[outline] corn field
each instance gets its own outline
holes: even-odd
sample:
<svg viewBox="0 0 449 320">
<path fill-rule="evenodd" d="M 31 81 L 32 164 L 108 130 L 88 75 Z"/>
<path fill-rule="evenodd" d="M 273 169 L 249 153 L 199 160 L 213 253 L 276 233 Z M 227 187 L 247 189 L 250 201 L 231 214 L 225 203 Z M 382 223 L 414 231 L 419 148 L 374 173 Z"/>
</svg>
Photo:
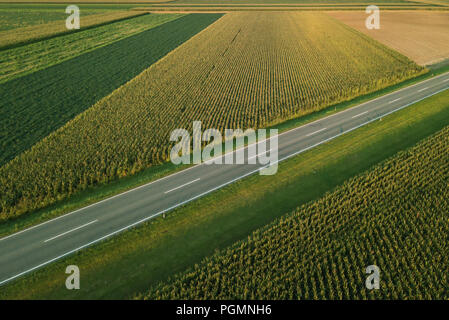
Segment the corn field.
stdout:
<svg viewBox="0 0 449 320">
<path fill-rule="evenodd" d="M 192 121 L 201 120 L 204 128 L 230 129 L 260 128 L 303 115 L 366 93 L 372 92 L 425 72 L 425 70 L 398 53 L 389 49 L 322 13 L 230 13 L 221 18 L 124 85 L 11 161 L 0 168 L 0 219 L 7 219 L 54 203 L 90 186 L 133 174 L 152 166 L 167 161 L 171 145 L 169 141 L 170 132 L 177 128 L 191 129 Z"/>
<path fill-rule="evenodd" d="M 317 201 L 304 205 L 295 212 L 255 232 L 244 240 L 204 260 L 198 265 L 153 288 L 140 298 L 157 299 L 449 299 L 449 293 L 449 148 L 449 126 L 412 148 L 397 155 L 362 175 L 352 179 Z M 366 273 L 364 268 L 373 264 L 380 268 L 380 290 L 369 290 L 365 288 Z"/>
</svg>

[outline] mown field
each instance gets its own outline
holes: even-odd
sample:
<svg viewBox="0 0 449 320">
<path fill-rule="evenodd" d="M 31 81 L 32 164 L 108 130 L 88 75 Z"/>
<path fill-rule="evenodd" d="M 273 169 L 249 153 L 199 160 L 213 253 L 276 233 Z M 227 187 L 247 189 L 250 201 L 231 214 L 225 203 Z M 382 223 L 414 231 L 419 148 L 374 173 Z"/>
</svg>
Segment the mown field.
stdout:
<svg viewBox="0 0 449 320">
<path fill-rule="evenodd" d="M 6 219 L 47 205 L 93 185 L 133 174 L 151 166 L 166 161 L 170 146 L 168 142 L 171 130 L 181 127 L 189 128 L 193 120 L 202 120 L 203 127 L 228 128 L 261 127 L 306 114 L 365 93 L 372 92 L 423 73 L 425 70 L 406 58 L 323 14 L 313 13 L 288 13 L 266 14 L 236 13 L 226 15 L 122 87 L 10 162 L 0 168 L 1 218 Z M 129 57 L 142 49 L 142 41 L 148 41 L 145 32 L 81 56 L 90 64 L 81 67 L 65 64 L 64 71 L 78 70 L 69 76 L 83 84 L 82 90 L 78 87 L 68 87 L 64 81 L 59 81 L 62 91 L 55 91 L 55 86 L 43 87 L 42 76 L 47 75 L 53 81 L 62 74 L 52 71 L 63 64 L 29 75 L 36 80 L 25 90 L 14 85 L 14 80 L 7 83 L 9 90 L 0 89 L 11 98 L 4 101 L 10 105 L 26 92 L 27 106 L 37 110 L 43 106 L 32 106 L 36 100 L 29 92 L 31 87 L 50 99 L 57 99 L 48 104 L 48 109 L 67 100 L 72 107 L 76 99 L 91 99 L 98 94 L 99 84 L 105 86 L 107 69 L 104 62 L 114 56 L 108 49 L 116 47 L 119 57 L 138 63 L 143 59 Z M 203 19 L 208 21 L 199 28 L 192 27 L 197 32 L 219 16 L 189 15 L 163 25 L 178 25 L 189 19 L 197 25 Z M 159 30 L 151 43 L 172 37 L 172 31 L 163 37 Z M 24 120 L 8 126 L 24 133 Z M 17 114 L 4 114 L 12 108 L 1 108 L 6 119 L 18 119 Z M 15 137 L 6 141 L 13 150 L 20 140 Z M 131 50 L 123 41 L 135 42 L 136 50 Z M 69 88 L 73 88 L 73 94 L 66 95 Z M 96 90 L 88 95 L 85 90 Z M 95 68 L 101 68 L 101 72 L 94 72 Z M 110 65 L 121 65 L 119 61 Z M 78 104 L 85 107 L 91 104 Z M 32 120 L 41 118 L 33 116 Z"/>
<path fill-rule="evenodd" d="M 143 298 L 150 299 L 379 299 L 449 299 L 449 261 L 449 222 L 448 218 L 449 202 L 449 158 L 449 126 L 412 148 L 403 152 L 368 172 L 350 180 L 319 200 L 303 206 L 296 211 L 265 227 L 257 230 L 246 239 L 214 255 L 168 282 L 154 287 Z M 366 290 L 365 285 L 365 267 L 375 264 L 381 269 L 381 290 Z"/>
<path fill-rule="evenodd" d="M 221 16 L 213 13 L 212 15 L 202 15 L 172 16 L 176 20 L 162 22 L 159 15 L 150 15 L 146 20 L 147 26 L 154 25 L 150 29 L 44 69 L 10 81 L 0 84 L 0 93 L 2 97 L 0 104 L 0 125 L 2 154 L 0 156 L 0 164 L 3 164 L 29 148 L 74 117 L 136 76 L 155 62 Z M 98 38 L 91 39 L 80 39 L 73 47 L 86 45 L 91 46 Z M 60 43 L 65 41 L 61 38 L 56 42 Z M 78 147 L 73 147 L 75 153 Z M 53 40 L 48 46 L 54 44 Z M 80 32 L 78 36 L 84 34 Z"/>
</svg>

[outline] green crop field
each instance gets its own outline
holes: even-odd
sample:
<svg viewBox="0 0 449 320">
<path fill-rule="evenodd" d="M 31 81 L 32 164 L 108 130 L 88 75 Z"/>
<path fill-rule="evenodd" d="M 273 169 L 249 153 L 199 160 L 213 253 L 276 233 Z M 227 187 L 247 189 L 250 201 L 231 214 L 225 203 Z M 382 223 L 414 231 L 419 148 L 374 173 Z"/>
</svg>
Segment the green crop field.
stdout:
<svg viewBox="0 0 449 320">
<path fill-rule="evenodd" d="M 401 153 L 370 171 L 347 182 L 319 200 L 301 207 L 295 212 L 251 234 L 248 238 L 211 257 L 168 282 L 152 288 L 145 298 L 152 299 L 372 299 L 380 298 L 399 299 L 448 299 L 449 223 L 447 215 L 449 208 L 449 164 L 447 156 L 449 149 L 449 126 L 415 147 Z M 376 264 L 381 270 L 381 287 L 379 291 L 365 289 L 365 267 Z"/>
<path fill-rule="evenodd" d="M 120 0 L 116 1 L 0 0 L 0 299 L 155 299 L 306 300 L 449 299 L 449 78 L 449 59 L 444 60 L 445 16 L 449 0 Z M 216 129 L 224 135 L 226 129 L 278 129 L 280 135 L 275 175 L 263 175 L 244 165 L 224 167 L 174 163 L 171 158 L 175 128 L 191 132 L 194 121 L 201 121 L 201 130 Z M 364 8 L 372 4 L 380 6 L 380 29 L 366 31 L 363 23 L 368 15 Z M 71 3 L 81 9 L 80 30 L 68 30 L 66 8 Z M 380 290 L 366 289 L 367 265 L 380 267 Z M 79 266 L 82 287 L 69 291 L 66 267 Z M 431 49 L 436 58 L 422 64 L 416 59 Z M 202 137 L 194 132 L 189 141 L 194 144 Z M 256 147 L 260 166 L 264 146 Z M 275 156 L 270 142 L 270 161 Z"/>
<path fill-rule="evenodd" d="M 420 1 L 418 0 L 377 0 L 379 1 L 371 0 L 297 0 L 139 0 L 141 1 L 135 0 L 108 1 L 102 0 L 85 0 L 80 2 L 83 4 L 92 3 L 92 6 L 97 5 L 101 5 L 101 3 L 105 3 L 106 5 L 117 4 L 130 4 L 149 3 L 173 5 L 184 4 L 203 4 L 207 5 L 212 4 L 348 4 L 385 3 L 415 3 Z M 53 2 L 55 6 L 63 1 L 59 0 L 48 0 L 44 1 L 36 0 L 0 0 L 0 2 L 21 3 L 26 3 L 29 5 L 33 3 L 41 5 L 40 2 L 44 5 L 48 5 Z M 80 3 L 74 0 L 68 0 L 64 3 Z M 436 2 L 441 1 L 448 1 L 446 0 L 434 0 Z M 427 0 L 430 2 L 433 0 Z"/>
<path fill-rule="evenodd" d="M 0 104 L 0 132 L 4 133 L 0 141 L 3 151 L 0 157 L 0 164 L 3 164 L 36 143 L 102 98 L 136 76 L 152 64 L 221 16 L 219 15 L 187 15 L 160 25 L 160 16 L 152 14 L 146 22 L 150 23 L 153 19 L 153 28 L 89 52 L 64 62 L 13 80 L 0 84 L 0 93 L 2 97 Z M 84 44 L 82 39 L 75 44 Z"/>
<path fill-rule="evenodd" d="M 6 35 L 2 31 L 33 26 L 37 28 L 37 25 L 41 25 L 56 21 L 65 21 L 68 15 L 65 12 L 65 7 L 56 7 L 44 5 L 32 6 L 32 7 L 20 5 L 19 6 L 10 4 L 6 5 L 4 4 L 0 4 L 0 19 L 2 22 L 0 26 L 0 35 Z M 98 7 L 94 8 L 80 6 L 82 16 L 90 16 L 88 15 L 103 13 L 105 10 L 109 10 Z"/>
<path fill-rule="evenodd" d="M 414 3 L 414 1 L 400 0 L 380 0 L 378 1 L 372 0 L 310 0 L 174 0 L 176 1 L 166 3 L 170 5 L 187 4 L 202 4 L 206 5 L 223 4 L 252 4 L 256 5 L 275 4 L 304 4 L 315 5 L 330 4 L 334 5 L 357 4 L 405 4 Z"/>
<path fill-rule="evenodd" d="M 162 24 L 177 19 L 185 14 L 146 14 L 138 17 L 117 22 L 71 34 L 57 37 L 36 43 L 7 50 L 0 51 L 0 83 L 8 81 L 49 67 L 111 43 L 152 28 Z"/>
<path fill-rule="evenodd" d="M 292 211 L 298 206 L 320 198 L 328 191 L 337 187 L 353 176 L 370 169 L 375 165 L 446 127 L 449 123 L 449 90 L 350 133 L 280 164 L 279 171 L 275 176 L 251 176 L 194 202 L 173 211 L 164 219 L 160 217 L 90 248 L 30 274 L 4 287 L 0 294 L 0 299 L 43 299 L 118 299 L 131 297 L 138 292 L 144 292 L 161 281 L 191 267 L 219 249 L 224 249 L 247 236 L 253 231 Z M 66 290 L 64 283 L 66 265 L 83 265 L 83 286 L 79 292 Z M 91 196 L 96 191 L 90 190 L 86 196 Z"/>
<path fill-rule="evenodd" d="M 1 218 L 6 219 L 55 202 L 90 186 L 133 174 L 153 165 L 166 161 L 170 146 L 167 142 L 169 132 L 179 126 L 188 127 L 193 120 L 202 120 L 205 127 L 226 128 L 261 127 L 312 112 L 359 95 L 377 90 L 423 73 L 425 70 L 401 55 L 375 42 L 324 14 L 308 13 L 249 14 L 237 13 L 226 15 L 121 88 L 86 111 L 12 161 L 0 168 Z M 105 72 L 91 72 L 96 66 L 94 57 L 102 57 L 98 52 L 105 51 L 109 60 L 112 55 L 108 48 L 122 49 L 124 41 L 135 41 L 138 47 L 130 53 L 138 52 L 145 37 L 144 33 L 99 49 L 73 60 L 92 62 L 86 73 L 100 77 Z M 88 86 L 86 76 L 77 74 L 69 77 L 82 79 L 85 88 L 93 91 L 91 95 L 82 94 L 76 99 L 91 99 L 98 92 L 100 84 L 106 86 L 107 82 L 94 80 Z M 179 25 L 190 18 L 201 25 L 201 17 L 209 24 L 218 16 L 183 16 L 162 26 Z M 10 85 L 4 92 L 10 96 L 6 101 L 17 101 L 23 89 L 18 90 L 14 80 L 3 85 Z M 51 87 L 44 97 L 59 97 L 47 105 L 51 108 L 67 95 Z M 28 86 L 38 88 L 43 78 L 36 72 L 36 83 Z M 53 78 L 58 74 L 50 68 L 41 73 Z M 16 147 L 18 135 L 13 135 L 7 145 Z M 27 107 L 35 100 L 29 93 Z M 67 71 L 81 69 L 70 67 L 61 64 Z M 132 59 L 127 55 L 127 60 L 137 63 L 143 59 Z M 156 40 L 167 39 L 158 32 Z M 81 92 L 79 87 L 72 87 L 75 93 Z M 14 150 L 12 154 L 18 154 L 22 149 Z M 91 104 L 86 102 L 79 105 L 85 107 Z M 204 24 L 194 28 L 196 33 Z M 103 63 L 100 70 L 108 70 Z"/>
<path fill-rule="evenodd" d="M 54 21 L 61 20 L 65 20 L 68 15 L 62 10 L 31 10 L 11 9 L 0 6 L 0 20 L 3 22 L 0 26 L 0 32 L 3 31 L 32 26 L 48 23 Z M 94 14 L 99 12 L 93 10 L 89 10 L 82 14 L 89 15 Z"/>
</svg>

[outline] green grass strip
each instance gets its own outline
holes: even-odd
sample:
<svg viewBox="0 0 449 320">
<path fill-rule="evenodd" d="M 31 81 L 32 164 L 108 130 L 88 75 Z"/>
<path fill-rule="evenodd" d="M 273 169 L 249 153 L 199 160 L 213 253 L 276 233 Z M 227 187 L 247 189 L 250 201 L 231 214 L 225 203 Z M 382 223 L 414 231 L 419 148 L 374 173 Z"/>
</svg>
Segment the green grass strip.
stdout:
<svg viewBox="0 0 449 320">
<path fill-rule="evenodd" d="M 136 76 L 155 62 L 219 18 L 222 14 L 191 14 L 180 18 L 95 50 L 29 75 L 0 84 L 0 140 L 0 165 L 2 165 L 30 147 L 105 96 Z"/>
<path fill-rule="evenodd" d="M 449 124 L 449 90 L 441 93 L 336 139 L 281 163 L 275 176 L 252 176 L 171 212 L 165 219 L 158 218 L 19 279 L 0 288 L 0 299 L 66 298 L 75 299 L 119 298 L 131 297 L 137 292 L 141 292 L 177 273 L 185 270 L 213 253 L 247 237 L 250 233 L 301 205 L 319 198 L 348 179 L 369 169 L 373 166 L 440 130 Z M 81 270 L 81 290 L 69 291 L 65 289 L 65 267 L 70 264 L 78 265 Z"/>
<path fill-rule="evenodd" d="M 186 14 L 146 14 L 141 16 L 112 23 L 65 36 L 60 36 L 55 38 L 21 47 L 8 50 L 0 51 L 0 83 L 6 82 L 43 69 L 73 58 L 85 53 L 110 44 L 141 32 L 158 26 L 181 17 Z"/>
</svg>

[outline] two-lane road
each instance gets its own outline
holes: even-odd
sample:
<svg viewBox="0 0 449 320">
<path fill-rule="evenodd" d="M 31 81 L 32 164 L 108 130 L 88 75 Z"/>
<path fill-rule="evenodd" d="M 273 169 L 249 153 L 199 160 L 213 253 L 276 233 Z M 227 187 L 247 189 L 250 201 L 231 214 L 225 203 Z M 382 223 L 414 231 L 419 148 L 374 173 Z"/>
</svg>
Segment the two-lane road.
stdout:
<svg viewBox="0 0 449 320">
<path fill-rule="evenodd" d="M 204 163 L 150 183 L 33 227 L 0 239 L 0 285 L 95 243 L 191 201 L 258 171 L 263 166 L 259 164 L 231 165 L 204 164 Z M 430 96 L 443 91 L 449 88 L 449 72 L 438 76 L 319 120 L 280 134 L 278 138 L 279 161 L 284 160 L 367 124 Z"/>
</svg>

